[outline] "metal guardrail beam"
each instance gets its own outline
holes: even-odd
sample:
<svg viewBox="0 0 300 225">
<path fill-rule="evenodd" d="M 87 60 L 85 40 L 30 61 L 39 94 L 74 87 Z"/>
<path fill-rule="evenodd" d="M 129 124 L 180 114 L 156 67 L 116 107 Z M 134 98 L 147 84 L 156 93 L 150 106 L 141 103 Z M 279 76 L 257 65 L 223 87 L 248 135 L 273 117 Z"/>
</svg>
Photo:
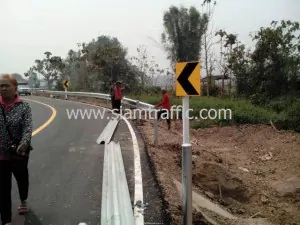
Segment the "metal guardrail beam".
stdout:
<svg viewBox="0 0 300 225">
<path fill-rule="evenodd" d="M 106 144 L 110 143 L 112 137 L 115 130 L 117 126 L 119 121 L 118 118 L 113 118 L 115 119 L 110 120 L 107 125 L 104 129 L 99 137 L 96 142 L 99 144 Z"/>
<path fill-rule="evenodd" d="M 134 217 L 130 197 L 124 166 L 122 156 L 120 144 L 113 141 L 105 145 L 104 162 L 103 177 L 102 196 L 101 219 L 101 225 L 134 225 Z"/>
<path fill-rule="evenodd" d="M 37 93 L 45 93 L 55 95 L 63 95 L 63 96 L 67 94 L 69 96 L 88 97 L 98 98 L 103 99 L 110 100 L 110 95 L 108 94 L 99 93 L 87 92 L 72 92 L 56 91 L 40 90 L 36 90 Z M 143 102 L 125 97 L 122 100 L 124 104 L 128 104 L 134 106 L 138 105 L 138 108 L 149 109 L 153 109 L 154 107 L 155 106 L 144 102 Z"/>
</svg>

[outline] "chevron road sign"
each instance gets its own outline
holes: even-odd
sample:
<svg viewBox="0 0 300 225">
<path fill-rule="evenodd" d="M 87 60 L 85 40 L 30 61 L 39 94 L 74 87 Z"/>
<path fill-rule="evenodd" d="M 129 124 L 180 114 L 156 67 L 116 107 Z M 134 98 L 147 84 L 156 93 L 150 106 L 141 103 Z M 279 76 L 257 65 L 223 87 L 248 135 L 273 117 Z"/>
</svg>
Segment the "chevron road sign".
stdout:
<svg viewBox="0 0 300 225">
<path fill-rule="evenodd" d="M 64 80 L 63 83 L 65 89 L 66 89 L 70 86 L 69 81 L 70 80 Z"/>
<path fill-rule="evenodd" d="M 178 62 L 180 63 L 176 63 L 176 96 L 198 96 L 201 94 L 200 83 L 200 63 L 198 62 Z"/>
</svg>

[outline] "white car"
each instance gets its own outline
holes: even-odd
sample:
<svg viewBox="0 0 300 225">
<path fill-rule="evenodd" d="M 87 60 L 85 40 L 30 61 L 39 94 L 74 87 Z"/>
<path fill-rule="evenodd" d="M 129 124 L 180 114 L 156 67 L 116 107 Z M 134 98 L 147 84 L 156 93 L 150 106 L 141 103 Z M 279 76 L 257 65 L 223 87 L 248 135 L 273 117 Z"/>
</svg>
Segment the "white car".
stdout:
<svg viewBox="0 0 300 225">
<path fill-rule="evenodd" d="M 31 95 L 31 90 L 29 86 L 27 85 L 19 85 L 18 88 L 18 94 L 21 95 L 22 94 L 27 95 Z"/>
</svg>

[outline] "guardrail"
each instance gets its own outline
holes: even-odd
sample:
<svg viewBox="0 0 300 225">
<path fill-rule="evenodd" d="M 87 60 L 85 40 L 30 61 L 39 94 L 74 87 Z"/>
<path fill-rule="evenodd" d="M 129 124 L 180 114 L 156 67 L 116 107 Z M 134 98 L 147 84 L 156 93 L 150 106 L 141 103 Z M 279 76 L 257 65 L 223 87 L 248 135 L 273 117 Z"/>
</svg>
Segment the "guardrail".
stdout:
<svg viewBox="0 0 300 225">
<path fill-rule="evenodd" d="M 111 96 L 108 94 L 99 93 L 87 92 L 71 92 L 59 91 L 39 90 L 34 90 L 36 91 L 32 91 L 32 93 L 40 93 L 47 94 L 55 96 L 65 96 L 67 100 L 67 96 L 82 97 L 96 98 L 100 99 L 104 99 L 108 101 L 111 101 Z M 155 108 L 153 107 L 155 106 L 144 102 L 143 102 L 125 97 L 123 97 L 122 100 L 122 104 L 128 105 L 132 108 L 139 109 L 148 109 L 150 110 Z M 158 146 L 158 122 L 155 114 L 152 118 L 153 118 L 154 126 L 154 144 Z M 138 118 L 137 117 L 138 123 L 140 118 Z M 154 109 L 152 112 L 155 113 Z"/>
<path fill-rule="evenodd" d="M 40 90 L 36 90 L 32 92 L 35 93 L 33 92 L 42 93 L 46 93 L 54 95 L 64 95 L 82 97 L 87 97 L 98 98 L 103 99 L 110 100 L 110 95 L 108 94 L 99 93 L 87 92 L 72 92 L 56 91 Z M 129 104 L 133 106 L 136 106 L 136 108 L 144 108 L 153 109 L 154 107 L 155 106 L 144 102 L 143 102 L 125 97 L 123 97 L 122 102 L 122 104 Z"/>
<path fill-rule="evenodd" d="M 120 143 L 111 142 L 105 144 L 104 160 L 103 171 L 102 201 L 101 212 L 101 225 L 135 225 L 134 216 L 131 203 L 125 171 L 121 150 Z"/>
</svg>

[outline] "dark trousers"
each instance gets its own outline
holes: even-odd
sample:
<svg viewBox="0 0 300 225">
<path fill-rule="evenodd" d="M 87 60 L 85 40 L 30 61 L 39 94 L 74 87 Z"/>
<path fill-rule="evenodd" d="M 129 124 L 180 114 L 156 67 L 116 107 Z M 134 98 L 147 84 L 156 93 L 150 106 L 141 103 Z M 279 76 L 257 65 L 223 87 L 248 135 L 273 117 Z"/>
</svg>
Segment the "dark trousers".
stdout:
<svg viewBox="0 0 300 225">
<path fill-rule="evenodd" d="M 115 96 L 111 96 L 111 104 L 113 110 L 115 107 Z"/>
<path fill-rule="evenodd" d="M 170 129 L 171 122 L 170 117 L 170 111 L 169 111 L 166 109 L 162 109 L 158 111 L 157 115 L 157 119 L 160 120 L 163 114 L 163 118 L 166 118 L 168 126 L 168 129 Z"/>
<path fill-rule="evenodd" d="M 11 222 L 12 214 L 12 201 L 11 197 L 12 183 L 12 174 L 13 174 L 17 182 L 19 193 L 20 200 L 23 201 L 27 200 L 28 194 L 29 183 L 28 162 L 28 158 L 23 160 L 0 160 L 0 207 L 1 221 L 3 225 L 7 223 Z"/>
<path fill-rule="evenodd" d="M 120 113 L 121 101 L 122 100 L 116 100 L 114 101 L 115 103 L 114 112 L 116 113 Z"/>
</svg>

